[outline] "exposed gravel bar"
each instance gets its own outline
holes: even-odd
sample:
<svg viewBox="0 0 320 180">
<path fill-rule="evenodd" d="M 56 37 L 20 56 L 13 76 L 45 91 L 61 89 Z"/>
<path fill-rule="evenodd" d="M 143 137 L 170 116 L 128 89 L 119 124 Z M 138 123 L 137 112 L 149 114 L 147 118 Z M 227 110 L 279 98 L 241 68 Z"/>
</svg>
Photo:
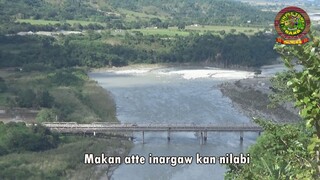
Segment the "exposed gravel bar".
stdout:
<svg viewBox="0 0 320 180">
<path fill-rule="evenodd" d="M 258 117 L 277 122 L 281 123 L 288 122 L 292 123 L 296 122 L 300 120 L 297 109 L 293 108 L 293 103 L 288 103 L 278 106 L 274 108 L 268 107 L 271 102 L 268 96 L 272 93 L 271 88 L 270 90 L 271 84 L 269 77 L 257 77 L 255 78 L 251 78 L 240 80 L 234 82 L 230 82 L 224 83 L 220 85 L 220 89 L 224 96 L 229 97 L 232 101 L 235 107 L 246 115 L 250 117 Z"/>
</svg>

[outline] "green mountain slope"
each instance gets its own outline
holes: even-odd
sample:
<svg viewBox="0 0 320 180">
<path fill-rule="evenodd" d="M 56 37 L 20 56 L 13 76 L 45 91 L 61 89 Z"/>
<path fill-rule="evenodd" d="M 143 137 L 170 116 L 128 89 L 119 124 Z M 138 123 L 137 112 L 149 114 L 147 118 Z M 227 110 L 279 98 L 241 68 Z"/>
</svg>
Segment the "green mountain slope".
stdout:
<svg viewBox="0 0 320 180">
<path fill-rule="evenodd" d="M 31 0 L 17 0 L 13 1 L 7 0 L 0 0 L 0 7 L 2 18 L 9 17 L 12 19 L 31 19 L 62 20 L 83 20 L 103 22 L 111 22 L 115 21 L 126 22 L 138 22 L 151 21 L 166 22 L 170 25 L 177 25 L 182 22 L 188 24 L 212 24 L 235 25 L 246 25 L 248 21 L 255 25 L 266 25 L 272 23 L 275 14 L 271 12 L 264 12 L 257 8 L 241 2 L 229 0 L 178 0 L 118 0 Z"/>
</svg>

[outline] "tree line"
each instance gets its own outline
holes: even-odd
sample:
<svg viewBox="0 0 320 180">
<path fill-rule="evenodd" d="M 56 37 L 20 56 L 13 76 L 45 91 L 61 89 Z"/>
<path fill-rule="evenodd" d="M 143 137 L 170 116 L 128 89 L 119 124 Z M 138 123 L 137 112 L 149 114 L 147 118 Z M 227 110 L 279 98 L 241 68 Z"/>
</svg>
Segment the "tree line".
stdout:
<svg viewBox="0 0 320 180">
<path fill-rule="evenodd" d="M 102 41 L 106 38 L 110 38 L 110 34 L 103 34 L 92 32 L 85 35 L 78 35 L 62 36 L 57 38 L 41 36 L 0 36 L 0 42 L 3 46 L 0 49 L 0 67 L 9 67 L 24 66 L 28 69 L 32 66 L 39 69 L 53 67 L 55 68 L 81 66 L 93 67 L 114 66 L 123 66 L 132 63 L 145 63 L 198 62 L 206 62 L 223 65 L 225 68 L 233 65 L 246 66 L 259 66 L 271 63 L 277 56 L 273 49 L 274 37 L 260 33 L 253 36 L 248 36 L 244 34 L 228 34 L 223 37 L 209 33 L 201 35 L 195 33 L 185 37 L 181 36 L 177 36 L 170 38 L 158 35 L 144 35 L 139 33 L 133 34 L 127 33 L 122 43 L 118 45 L 107 44 Z M 154 46 L 159 48 L 152 48 Z"/>
<path fill-rule="evenodd" d="M 30 151 L 37 152 L 55 148 L 59 145 L 59 137 L 57 134 L 53 133 L 48 129 L 44 127 L 39 125 L 37 126 L 27 127 L 25 123 L 9 123 L 5 124 L 2 122 L 0 122 L 0 156 L 5 155 L 11 153 L 21 153 L 26 151 Z"/>
<path fill-rule="evenodd" d="M 11 22 L 9 27 L 14 25 L 15 19 L 36 19 L 61 21 L 68 20 L 82 20 L 102 23 L 105 28 L 124 29 L 137 29 L 152 26 L 156 26 L 159 28 L 165 28 L 174 26 L 179 27 L 179 26 L 195 24 L 208 25 L 212 25 L 257 26 L 266 26 L 273 22 L 275 13 L 262 11 L 258 8 L 237 1 L 225 0 L 211 1 L 213 0 L 189 1 L 178 0 L 168 1 L 169 0 L 162 1 L 158 0 L 152 1 L 143 0 L 139 1 L 112 0 L 103 3 L 99 2 L 89 2 L 81 0 L 74 0 L 70 1 L 64 0 L 58 2 L 51 0 L 47 1 L 39 0 L 20 0 L 14 1 L 4 0 L 0 2 L 1 17 L 0 18 L 2 22 Z M 144 14 L 146 15 L 141 17 L 133 15 L 134 19 L 128 20 L 127 16 L 131 16 L 131 12 Z M 72 27 L 65 23 L 64 26 L 65 30 Z M 122 12 L 121 9 L 130 10 L 129 12 Z M 41 26 L 41 28 L 50 28 Z M 80 30 L 81 26 L 77 25 Z M 99 26 L 100 30 L 103 26 Z M 29 24 L 27 27 L 31 28 Z"/>
</svg>

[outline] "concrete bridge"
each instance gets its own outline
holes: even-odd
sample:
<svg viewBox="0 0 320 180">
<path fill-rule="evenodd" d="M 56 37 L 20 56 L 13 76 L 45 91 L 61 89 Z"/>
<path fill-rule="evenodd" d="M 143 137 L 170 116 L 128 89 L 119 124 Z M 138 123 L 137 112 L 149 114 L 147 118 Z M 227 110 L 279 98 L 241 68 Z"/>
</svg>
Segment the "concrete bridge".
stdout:
<svg viewBox="0 0 320 180">
<path fill-rule="evenodd" d="M 207 132 L 240 132 L 240 141 L 243 142 L 243 132 L 256 132 L 260 134 L 263 130 L 260 126 L 249 124 L 218 124 L 207 124 L 203 125 L 193 124 L 135 124 L 127 123 L 123 124 L 117 123 L 102 123 L 98 122 L 90 124 L 79 124 L 75 122 L 46 122 L 42 124 L 51 130 L 62 133 L 92 133 L 95 137 L 96 133 L 115 133 L 132 134 L 131 138 L 133 138 L 133 132 L 142 132 L 142 139 L 144 144 L 144 132 L 167 132 L 167 138 L 169 142 L 171 137 L 170 134 L 172 132 L 194 132 L 198 133 L 201 137 L 201 142 L 205 142 L 207 139 Z"/>
</svg>

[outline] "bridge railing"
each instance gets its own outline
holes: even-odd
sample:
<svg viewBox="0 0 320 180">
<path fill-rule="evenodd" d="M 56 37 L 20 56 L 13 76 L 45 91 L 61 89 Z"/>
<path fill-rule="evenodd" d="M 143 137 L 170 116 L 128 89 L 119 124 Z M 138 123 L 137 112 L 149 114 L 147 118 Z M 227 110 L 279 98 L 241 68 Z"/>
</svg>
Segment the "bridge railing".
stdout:
<svg viewBox="0 0 320 180">
<path fill-rule="evenodd" d="M 154 124 L 156 123 L 150 124 L 144 124 L 126 123 L 122 124 L 118 123 L 99 123 L 83 124 L 79 124 L 75 122 L 45 122 L 41 124 L 49 128 L 72 128 L 76 129 L 81 128 L 111 128 L 115 129 L 119 128 L 134 129 L 140 129 L 144 128 L 146 129 L 150 128 L 167 129 L 229 129 L 229 130 L 242 128 L 249 129 L 257 129 L 262 128 L 256 125 L 247 123 L 237 124 L 218 124 L 220 125 L 214 124 L 200 124 L 202 125 L 196 124 L 186 124 L 188 123 L 182 124 Z"/>
</svg>

